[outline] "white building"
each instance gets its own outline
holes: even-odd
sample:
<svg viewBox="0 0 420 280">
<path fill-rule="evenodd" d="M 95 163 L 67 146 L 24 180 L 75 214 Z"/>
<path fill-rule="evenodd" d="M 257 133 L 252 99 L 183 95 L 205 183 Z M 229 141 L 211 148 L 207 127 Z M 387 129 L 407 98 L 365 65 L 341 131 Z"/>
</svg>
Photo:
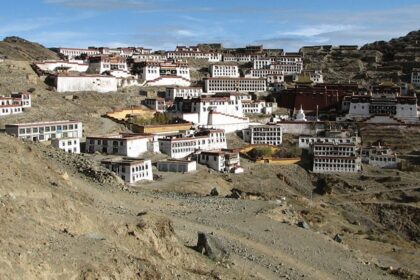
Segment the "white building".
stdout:
<svg viewBox="0 0 420 280">
<path fill-rule="evenodd" d="M 251 71 L 251 76 L 255 76 L 257 75 L 261 77 L 265 77 L 270 74 L 275 74 L 279 75 L 279 73 L 267 73 L 266 71 L 262 71 L 262 69 L 266 69 L 281 71 L 286 75 L 299 74 L 303 71 L 303 59 L 301 55 L 291 53 L 287 54 L 287 53 L 277 57 L 266 57 L 259 59 L 255 59 L 253 62 L 253 68 Z"/>
<path fill-rule="evenodd" d="M 199 48 L 198 46 L 177 46 L 175 50 L 176 51 L 172 51 L 166 52 L 166 55 L 167 59 L 175 60 L 186 59 L 204 59 L 209 61 L 210 62 L 220 62 L 222 59 L 222 54 L 217 52 L 202 52 Z"/>
<path fill-rule="evenodd" d="M 99 152 L 109 154 L 125 156 L 130 157 L 137 157 L 146 152 L 150 150 L 150 146 L 153 141 L 153 135 L 136 134 L 124 133 L 119 133 L 121 134 L 102 136 L 90 136 L 86 137 L 86 152 L 91 153 Z"/>
<path fill-rule="evenodd" d="M 124 158 L 122 159 L 106 159 L 101 161 L 101 165 L 108 169 L 112 171 L 124 181 L 131 184 L 140 181 L 144 180 L 153 181 L 153 172 L 152 167 L 151 160 L 145 160 L 137 158 Z"/>
<path fill-rule="evenodd" d="M 0 116 L 12 115 L 19 114 L 23 113 L 23 107 L 18 103 L 11 97 L 0 96 Z"/>
<path fill-rule="evenodd" d="M 83 133 L 82 123 L 78 121 L 65 120 L 61 121 L 57 121 L 43 122 L 31 123 L 11 124 L 7 124 L 5 127 L 7 134 L 24 139 L 28 139 L 34 141 L 46 141 L 55 139 L 66 138 L 81 138 Z"/>
<path fill-rule="evenodd" d="M 149 61 L 154 62 L 165 62 L 166 60 L 166 56 L 161 54 L 135 54 L 131 57 L 135 60 L 136 64 L 138 62 L 145 62 Z"/>
<path fill-rule="evenodd" d="M 242 105 L 241 95 L 236 93 L 229 96 L 219 96 L 216 94 L 215 96 L 187 99 L 176 98 L 174 104 L 174 112 L 170 113 L 175 117 L 178 117 L 194 124 L 212 128 L 224 129 L 228 133 L 243 129 L 249 127 L 249 119 L 244 116 Z"/>
<path fill-rule="evenodd" d="M 34 63 L 35 67 L 39 69 L 44 72 L 57 72 L 61 71 L 78 72 L 83 73 L 87 71 L 89 67 L 89 64 L 85 63 L 82 61 L 69 61 L 49 60 L 45 60 L 47 61 L 37 62 Z"/>
<path fill-rule="evenodd" d="M 358 146 L 354 144 L 345 144 L 323 143 L 315 143 L 311 145 L 311 150 L 313 157 L 313 173 L 337 173 L 348 172 L 352 173 L 361 171 L 361 159 L 358 153 Z"/>
<path fill-rule="evenodd" d="M 240 77 L 238 65 L 232 64 L 214 64 L 210 65 L 209 70 L 212 78 L 213 77 L 225 77 L 236 78 Z"/>
<path fill-rule="evenodd" d="M 205 129 L 198 132 L 191 136 L 185 137 L 168 137 L 159 139 L 159 150 L 163 153 L 168 155 L 172 158 L 177 159 L 184 158 L 190 155 L 199 150 L 203 150 L 226 149 L 227 147 L 225 134 L 224 130 L 218 129 Z"/>
<path fill-rule="evenodd" d="M 283 76 L 282 80 L 284 81 L 284 71 L 280 70 L 272 69 L 268 69 L 262 68 L 264 69 L 251 69 L 248 75 L 246 75 L 246 77 L 251 78 L 267 78 L 268 76 L 272 76 L 274 75 L 279 76 Z"/>
<path fill-rule="evenodd" d="M 99 55 L 100 53 L 100 51 L 98 49 L 94 48 L 90 49 L 70 48 L 59 48 L 58 52 L 64 56 L 68 59 L 72 59 L 79 56 L 84 55 L 90 56 Z"/>
<path fill-rule="evenodd" d="M 371 146 L 367 148 L 362 148 L 362 162 L 366 163 L 370 165 L 375 166 L 379 168 L 398 168 L 400 162 L 397 156 L 397 154 L 392 151 L 389 147 L 385 147 L 380 145 L 376 146 Z"/>
<path fill-rule="evenodd" d="M 168 87 L 167 89 L 166 87 L 165 98 L 167 100 L 175 100 L 175 98 L 179 98 L 188 99 L 200 97 L 203 93 L 203 89 L 200 87 Z"/>
<path fill-rule="evenodd" d="M 165 112 L 167 109 L 167 103 L 165 99 L 163 98 L 146 98 L 143 102 L 143 104 L 149 108 L 158 112 Z M 170 100 L 169 102 L 168 100 L 168 105 L 171 104 Z"/>
<path fill-rule="evenodd" d="M 159 171 L 168 172 L 174 172 L 187 173 L 191 172 L 196 171 L 197 167 L 197 165 L 196 161 L 184 160 L 180 160 L 171 159 L 163 161 L 158 161 L 157 164 L 157 168 Z"/>
<path fill-rule="evenodd" d="M 12 99 L 13 99 L 19 104 L 23 107 L 21 108 L 30 108 L 32 105 L 32 96 L 30 92 L 13 92 L 11 95 Z"/>
<path fill-rule="evenodd" d="M 190 72 L 188 64 L 179 62 L 164 62 L 166 63 L 153 62 L 147 61 L 149 62 L 142 62 L 133 64 L 133 72 L 140 75 L 142 80 L 146 81 L 146 85 L 153 86 L 181 86 L 188 87 L 191 85 L 190 76 Z"/>
<path fill-rule="evenodd" d="M 54 139 L 51 141 L 51 145 L 56 148 L 59 149 L 63 150 L 68 153 L 80 154 L 80 139 L 78 138 L 61 138 L 59 139 Z"/>
<path fill-rule="evenodd" d="M 21 93 L 13 93 L 9 96 L 8 97 L 4 96 L 0 96 L 0 116 L 11 115 L 23 113 L 25 107 L 26 108 L 32 107 L 31 106 L 31 94 L 28 92 L 23 92 Z"/>
<path fill-rule="evenodd" d="M 277 110 L 278 106 L 276 102 L 269 102 L 261 100 L 254 101 L 250 100 L 252 101 L 242 101 L 242 106 L 244 114 L 263 114 L 270 115 L 276 110 Z"/>
<path fill-rule="evenodd" d="M 111 92 L 116 92 L 118 83 L 117 78 L 112 76 L 96 75 L 78 75 L 62 74 L 58 74 L 55 78 L 55 85 L 58 93 L 66 92 L 70 92 L 93 91 L 102 93 Z"/>
<path fill-rule="evenodd" d="M 197 155 L 198 157 L 198 163 L 206 165 L 210 168 L 219 172 L 243 173 L 243 169 L 240 165 L 240 157 L 238 152 L 231 151 L 225 150 L 215 150 L 211 151 L 203 151 Z"/>
<path fill-rule="evenodd" d="M 242 133 L 244 141 L 248 142 L 251 144 L 258 144 L 273 145 L 278 146 L 282 144 L 282 130 L 281 126 L 275 125 L 271 125 L 252 125 L 247 129 L 243 130 Z"/>
<path fill-rule="evenodd" d="M 126 76 L 129 75 L 126 59 L 120 56 L 95 56 L 89 58 L 89 72 L 91 73 L 100 74 L 116 72 L 118 76 L 122 76 L 117 72 L 121 72 L 126 73 Z"/>
<path fill-rule="evenodd" d="M 333 144 L 337 145 L 344 144 L 348 144 L 361 145 L 361 139 L 359 136 L 353 135 L 351 131 L 347 131 L 326 131 L 326 136 L 300 136 L 298 146 L 302 149 L 309 149 L 312 144 L 318 143 Z"/>
<path fill-rule="evenodd" d="M 418 123 L 417 99 L 415 96 L 381 95 L 377 96 L 365 95 L 355 95 L 353 96 L 345 97 L 343 101 L 343 109 L 349 112 L 342 118 L 337 118 L 337 120 L 351 120 L 378 123 L 384 122 L 403 123 Z"/>
<path fill-rule="evenodd" d="M 270 65 L 275 62 L 276 62 L 276 57 L 268 57 L 266 58 L 258 59 L 253 61 L 253 69 L 265 69 L 269 68 L 269 64 Z"/>
<path fill-rule="evenodd" d="M 204 78 L 204 86 L 205 92 L 209 93 L 222 92 L 263 92 L 267 91 L 266 79 L 262 78 Z"/>
<path fill-rule="evenodd" d="M 271 64 L 269 69 L 281 71 L 286 75 L 300 74 L 302 72 L 303 68 L 303 63 L 301 64 L 290 64 L 281 62 L 278 62 Z"/>
<path fill-rule="evenodd" d="M 411 79 L 411 83 L 416 86 L 419 87 L 420 85 L 420 69 L 418 68 L 416 68 L 412 70 Z"/>
</svg>

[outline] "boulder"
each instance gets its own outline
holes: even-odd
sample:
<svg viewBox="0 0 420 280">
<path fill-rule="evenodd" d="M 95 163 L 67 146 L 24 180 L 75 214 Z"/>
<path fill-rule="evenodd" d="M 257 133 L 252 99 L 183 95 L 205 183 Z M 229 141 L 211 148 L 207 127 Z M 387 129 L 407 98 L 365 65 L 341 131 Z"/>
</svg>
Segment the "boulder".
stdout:
<svg viewBox="0 0 420 280">
<path fill-rule="evenodd" d="M 217 239 L 217 238 L 210 234 L 202 232 L 198 232 L 198 239 L 197 244 L 195 250 L 205 255 L 214 261 L 222 262 L 226 260 L 227 259 L 229 255 L 227 251 L 222 244 L 220 240 Z"/>
<path fill-rule="evenodd" d="M 304 221 L 299 221 L 297 225 L 302 228 L 305 229 L 310 229 L 310 226 Z"/>
<path fill-rule="evenodd" d="M 210 195 L 213 196 L 219 196 L 220 193 L 217 187 L 215 187 L 211 190 Z"/>
<path fill-rule="evenodd" d="M 336 234 L 333 240 L 339 243 L 342 243 L 343 241 L 343 237 L 341 235 L 337 234 Z"/>
</svg>

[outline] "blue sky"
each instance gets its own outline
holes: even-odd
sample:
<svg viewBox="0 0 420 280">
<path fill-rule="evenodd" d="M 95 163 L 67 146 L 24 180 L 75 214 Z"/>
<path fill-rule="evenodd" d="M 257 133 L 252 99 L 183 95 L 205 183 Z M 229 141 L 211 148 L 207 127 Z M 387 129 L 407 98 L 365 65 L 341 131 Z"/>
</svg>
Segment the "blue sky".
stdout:
<svg viewBox="0 0 420 280">
<path fill-rule="evenodd" d="M 177 45 L 190 45 L 202 42 L 221 42 L 227 47 L 242 46 L 248 44 L 262 44 L 271 48 L 283 48 L 289 51 L 297 50 L 304 45 L 337 44 L 356 44 L 360 45 L 377 40 L 388 40 L 394 37 L 402 36 L 411 31 L 420 29 L 420 0 L 377 1 L 371 0 L 336 1 L 310 0 L 287 1 L 281 0 L 102 0 L 2 0 L 0 12 L 0 38 L 14 35 L 38 42 L 48 47 L 127 46 L 143 46 L 155 49 L 172 49 Z"/>
</svg>

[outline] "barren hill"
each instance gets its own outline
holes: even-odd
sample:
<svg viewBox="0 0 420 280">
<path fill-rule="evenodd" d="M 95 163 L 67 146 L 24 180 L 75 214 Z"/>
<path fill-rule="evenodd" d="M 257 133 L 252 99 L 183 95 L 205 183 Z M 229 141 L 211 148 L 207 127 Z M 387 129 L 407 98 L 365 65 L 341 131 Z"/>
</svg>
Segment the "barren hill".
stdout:
<svg viewBox="0 0 420 280">
<path fill-rule="evenodd" d="M 28 61 L 39 60 L 58 59 L 58 55 L 54 52 L 37 43 L 31 42 L 21 38 L 17 37 L 7 37 L 2 41 L 0 43 L 0 57 L 4 57 L 13 60 L 26 60 Z"/>
<path fill-rule="evenodd" d="M 323 70 L 326 82 L 357 82 L 362 83 L 371 82 L 381 82 L 385 80 L 392 80 L 395 82 L 409 82 L 412 69 L 420 67 L 420 31 L 413 31 L 404 36 L 397 39 L 393 39 L 388 42 L 382 41 L 367 44 L 359 49 L 333 47 L 327 46 L 303 47 L 301 51 L 304 57 L 305 69 L 319 69 Z"/>
</svg>

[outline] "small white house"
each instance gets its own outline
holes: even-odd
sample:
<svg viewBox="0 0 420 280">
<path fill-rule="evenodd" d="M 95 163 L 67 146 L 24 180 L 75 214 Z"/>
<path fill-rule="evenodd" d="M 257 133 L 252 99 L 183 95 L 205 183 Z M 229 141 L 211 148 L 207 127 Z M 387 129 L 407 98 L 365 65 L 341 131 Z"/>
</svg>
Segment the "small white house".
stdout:
<svg viewBox="0 0 420 280">
<path fill-rule="evenodd" d="M 236 152 L 225 150 L 215 150 L 211 151 L 203 151 L 198 154 L 198 163 L 206 165 L 210 168 L 220 172 L 243 173 L 243 169 L 240 165 L 240 157 L 238 152 Z"/>
<path fill-rule="evenodd" d="M 124 181 L 131 184 L 140 181 L 144 180 L 153 181 L 153 172 L 152 167 L 151 160 L 145 160 L 138 158 L 123 158 L 121 159 L 106 159 L 101 161 L 101 165 L 108 169 L 112 171 Z"/>
<path fill-rule="evenodd" d="M 397 156 L 397 154 L 392 151 L 389 147 L 385 147 L 380 145 L 376 146 L 372 146 L 367 148 L 362 149 L 362 162 L 366 163 L 373 166 L 380 168 L 388 168 L 392 169 L 394 168 L 398 168 L 400 161 Z"/>
<path fill-rule="evenodd" d="M 197 98 L 201 96 L 204 90 L 200 87 L 168 87 L 167 89 L 166 87 L 165 99 L 168 100 L 175 100 L 175 98 L 182 98 L 184 99 Z"/>
<path fill-rule="evenodd" d="M 169 159 L 169 160 L 157 162 L 157 168 L 159 171 L 168 172 L 177 172 L 186 173 L 194 171 L 196 171 L 197 167 L 197 163 L 194 161 L 185 160 L 181 160 Z"/>
<path fill-rule="evenodd" d="M 60 139 L 54 139 L 51 141 L 51 145 L 56 148 L 59 149 L 63 150 L 68 153 L 80 154 L 80 139 L 78 138 L 62 138 Z"/>
<path fill-rule="evenodd" d="M 86 137 L 86 152 L 91 153 L 99 152 L 108 154 L 119 155 L 129 157 L 137 157 L 144 153 L 148 151 L 150 146 L 149 142 L 153 141 L 153 135 L 136 134 L 124 133 L 119 133 L 121 134 L 102 136 L 90 136 Z"/>
</svg>

